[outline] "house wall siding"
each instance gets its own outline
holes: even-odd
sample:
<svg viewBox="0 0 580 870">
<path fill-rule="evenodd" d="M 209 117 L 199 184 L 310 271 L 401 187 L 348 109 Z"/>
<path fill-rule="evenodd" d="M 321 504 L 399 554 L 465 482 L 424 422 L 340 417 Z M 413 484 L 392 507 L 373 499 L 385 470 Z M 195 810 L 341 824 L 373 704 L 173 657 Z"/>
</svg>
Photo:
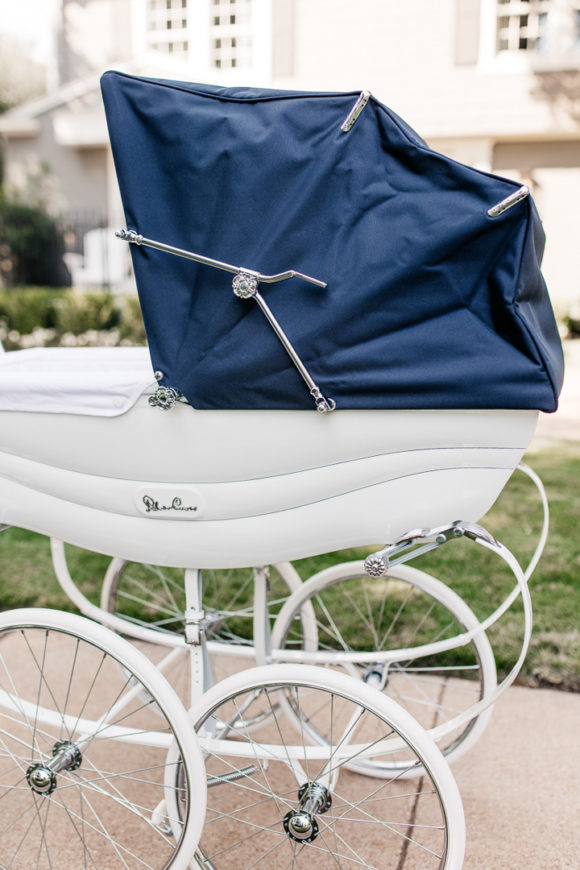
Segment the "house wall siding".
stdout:
<svg viewBox="0 0 580 870">
<path fill-rule="evenodd" d="M 86 149 L 62 148 L 55 143 L 52 128 L 51 119 L 47 118 L 41 125 L 41 130 L 37 139 L 12 139 L 5 160 L 5 170 L 9 190 L 37 192 L 48 202 L 49 210 L 56 215 L 85 211 L 107 216 L 106 167 L 107 154 L 105 148 L 90 148 Z"/>
<path fill-rule="evenodd" d="M 277 85 L 308 89 L 367 89 L 406 119 L 433 148 L 478 168 L 527 181 L 531 173 L 536 182 L 534 192 L 547 234 L 544 268 L 555 307 L 562 312 L 580 295 L 580 274 L 578 236 L 580 229 L 576 204 L 580 199 L 580 53 L 567 57 L 565 65 L 556 55 L 540 58 L 531 51 L 495 56 L 495 0 L 408 0 L 404 3 L 361 0 L 355 3 L 338 3 L 333 0 L 295 0 L 295 61 L 292 77 L 278 77 Z M 553 0 L 561 22 L 567 0 Z"/>
<path fill-rule="evenodd" d="M 563 40 L 563 53 L 495 52 L 496 0 L 356 0 L 252 0 L 253 40 L 259 51 L 252 72 L 211 69 L 209 45 L 210 0 L 188 0 L 195 43 L 188 66 L 176 67 L 174 76 L 169 70 L 162 77 L 309 90 L 369 90 L 408 121 L 432 147 L 456 159 L 484 170 L 531 182 L 548 237 L 545 262 L 552 295 L 559 310 L 580 297 L 579 224 L 576 202 L 580 201 L 580 45 L 574 50 L 571 32 L 562 31 L 570 0 L 552 0 L 553 18 Z M 96 81 L 92 96 L 80 101 L 72 99 L 37 118 L 41 132 L 36 140 L 8 137 L 5 150 L 6 173 L 11 184 L 23 189 L 43 161 L 51 168 L 51 206 L 54 211 L 90 209 L 117 216 L 120 208 L 110 155 L 99 137 L 83 139 L 82 112 L 103 113 Z M 142 50 L 146 0 L 61 0 L 61 81 L 101 69 Z M 56 128 L 71 129 L 76 121 L 77 147 L 59 145 Z M 140 69 L 141 73 L 159 75 L 159 69 Z"/>
</svg>

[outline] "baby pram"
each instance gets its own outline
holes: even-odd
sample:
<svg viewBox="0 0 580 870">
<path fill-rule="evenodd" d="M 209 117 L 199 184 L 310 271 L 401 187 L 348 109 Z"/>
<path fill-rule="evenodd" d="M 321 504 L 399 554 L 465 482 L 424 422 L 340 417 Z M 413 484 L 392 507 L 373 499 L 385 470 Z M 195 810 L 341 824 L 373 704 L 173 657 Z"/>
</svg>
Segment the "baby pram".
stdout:
<svg viewBox="0 0 580 870">
<path fill-rule="evenodd" d="M 128 227 L 118 235 L 131 245 L 153 366 L 142 350 L 21 352 L 2 356 L 0 521 L 51 535 L 57 576 L 85 615 L 166 653 L 160 666 L 167 674 L 187 656 L 190 714 L 152 662 L 101 625 L 69 615 L 32 610 L 3 615 L 1 624 L 3 745 L 7 762 L 2 791 L 10 808 L 2 851 L 15 866 L 57 866 L 300 867 L 314 860 L 322 867 L 461 867 L 465 840 L 461 802 L 447 762 L 474 741 L 498 692 L 486 629 L 521 591 L 530 627 L 526 576 L 507 550 L 477 524 L 506 484 L 532 436 L 538 409 L 555 410 L 562 374 L 561 349 L 539 267 L 541 229 L 526 189 L 462 166 L 430 151 L 403 122 L 369 95 L 288 93 L 203 87 L 107 73 L 102 85 Z M 516 576 L 516 592 L 483 623 L 445 584 L 403 563 L 454 538 L 470 539 L 497 554 Z M 159 582 L 184 623 L 181 633 L 160 614 L 121 617 L 119 595 L 128 561 L 185 568 L 182 601 L 164 579 Z M 445 654 L 459 646 L 470 652 L 475 691 L 466 702 L 453 684 L 454 715 L 418 722 L 413 709 L 444 710 L 430 699 L 424 669 L 442 673 Z M 63 541 L 113 556 L 101 609 L 84 599 L 69 577 Z M 287 561 L 352 546 L 383 546 L 364 565 L 331 568 L 301 585 Z M 208 599 L 203 575 L 255 567 L 252 606 L 226 607 Z M 344 641 L 343 610 L 358 613 L 348 579 L 357 580 L 370 613 L 392 614 L 372 646 Z M 417 595 L 448 614 L 445 632 L 420 615 L 409 636 L 394 630 Z M 275 565 L 288 597 L 269 632 L 267 565 Z M 149 580 L 140 577 L 129 596 L 146 603 Z M 251 621 L 249 636 L 227 626 L 243 616 Z M 401 679 L 415 687 L 412 706 L 398 686 Z M 211 686 L 218 665 L 231 674 Z M 325 596 L 337 588 L 345 594 L 331 605 Z M 525 650 L 503 686 L 515 678 Z"/>
</svg>

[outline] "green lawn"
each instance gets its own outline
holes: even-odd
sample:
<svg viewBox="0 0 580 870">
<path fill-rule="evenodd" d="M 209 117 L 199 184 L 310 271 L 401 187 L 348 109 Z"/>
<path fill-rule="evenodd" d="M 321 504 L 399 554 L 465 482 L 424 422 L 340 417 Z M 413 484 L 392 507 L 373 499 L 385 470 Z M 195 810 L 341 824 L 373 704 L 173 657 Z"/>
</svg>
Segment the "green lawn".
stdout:
<svg viewBox="0 0 580 870">
<path fill-rule="evenodd" d="M 562 441 L 526 457 L 526 461 L 541 475 L 547 490 L 551 509 L 551 531 L 544 555 L 531 581 L 534 610 L 534 636 L 521 678 L 527 682 L 580 690 L 580 547 L 577 530 L 580 519 L 580 443 Z M 0 609 L 27 606 L 37 606 L 74 609 L 61 591 L 53 574 L 47 538 L 18 529 L 9 529 L 0 535 L 3 558 L 0 574 Z M 447 583 L 466 600 L 481 620 L 498 605 L 512 586 L 511 576 L 498 559 L 469 541 L 459 540 L 425 556 L 414 564 Z M 516 473 L 482 524 L 512 550 L 525 566 L 534 549 L 541 523 L 541 511 L 535 488 L 522 474 Z M 489 633 L 500 672 L 505 671 L 517 656 L 522 627 L 521 608 L 518 602 Z M 98 602 L 100 584 L 108 563 L 107 557 L 69 548 L 69 564 L 73 575 L 89 598 Z M 334 562 L 363 557 L 367 552 L 351 550 L 296 562 L 303 579 Z"/>
<path fill-rule="evenodd" d="M 527 455 L 524 460 L 542 477 L 550 504 L 550 532 L 544 554 L 530 581 L 534 611 L 534 633 L 520 680 L 537 685 L 548 685 L 580 691 L 580 538 L 578 534 L 580 519 L 580 442 L 554 442 L 553 446 L 543 448 L 540 452 Z M 512 576 L 496 556 L 466 540 L 459 540 L 417 559 L 413 564 L 443 580 L 465 600 L 481 620 L 498 606 L 513 586 Z M 520 472 L 516 471 L 491 511 L 480 522 L 515 554 L 525 569 L 535 548 L 542 522 L 541 506 L 535 486 Z M 500 673 L 505 673 L 517 658 L 522 636 L 522 608 L 518 600 L 489 633 Z M 295 563 L 304 578 L 338 558 L 338 553 Z M 340 558 L 357 558 L 362 551 L 345 551 Z"/>
</svg>

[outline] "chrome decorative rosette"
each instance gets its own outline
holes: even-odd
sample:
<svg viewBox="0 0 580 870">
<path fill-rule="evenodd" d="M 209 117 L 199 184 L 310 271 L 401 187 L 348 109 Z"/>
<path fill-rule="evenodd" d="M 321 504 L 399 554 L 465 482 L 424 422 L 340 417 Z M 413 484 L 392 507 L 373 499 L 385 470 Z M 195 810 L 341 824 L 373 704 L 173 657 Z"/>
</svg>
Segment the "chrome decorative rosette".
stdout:
<svg viewBox="0 0 580 870">
<path fill-rule="evenodd" d="M 181 393 L 172 387 L 166 387 L 158 386 L 155 393 L 150 396 L 148 401 L 150 406 L 154 407 L 158 407 L 164 410 L 170 410 L 181 397 Z"/>
<path fill-rule="evenodd" d="M 235 276 L 232 283 L 234 294 L 240 298 L 245 299 L 252 298 L 257 294 L 258 286 L 258 281 L 256 277 L 247 273 L 241 272 Z"/>
<path fill-rule="evenodd" d="M 387 568 L 386 561 L 381 557 L 375 554 L 368 556 L 364 563 L 364 568 L 366 573 L 373 577 L 382 577 L 386 572 Z"/>
</svg>

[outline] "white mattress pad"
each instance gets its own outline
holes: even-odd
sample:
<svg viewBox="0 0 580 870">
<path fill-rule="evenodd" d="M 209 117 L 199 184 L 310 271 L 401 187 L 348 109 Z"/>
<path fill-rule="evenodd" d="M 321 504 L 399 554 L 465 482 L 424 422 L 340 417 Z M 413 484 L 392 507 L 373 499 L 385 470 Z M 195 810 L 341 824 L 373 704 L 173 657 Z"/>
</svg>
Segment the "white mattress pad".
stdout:
<svg viewBox="0 0 580 870">
<path fill-rule="evenodd" d="M 147 347 L 93 348 L 38 348 L 0 353 L 0 410 L 100 416 L 118 416 L 130 409 L 145 390 L 156 385 Z"/>
</svg>

